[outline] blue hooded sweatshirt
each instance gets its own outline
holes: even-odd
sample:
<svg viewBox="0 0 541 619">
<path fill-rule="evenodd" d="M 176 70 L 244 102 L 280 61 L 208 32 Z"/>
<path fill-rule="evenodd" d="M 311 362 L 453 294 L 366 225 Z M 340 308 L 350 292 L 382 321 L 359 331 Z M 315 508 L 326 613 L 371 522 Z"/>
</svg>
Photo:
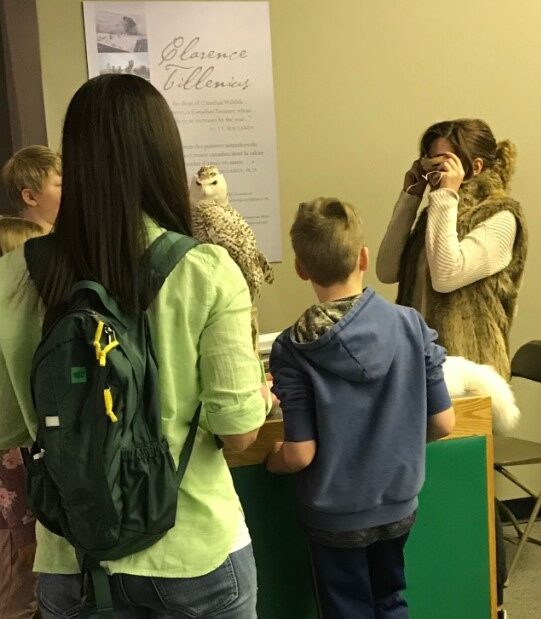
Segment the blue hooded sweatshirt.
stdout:
<svg viewBox="0 0 541 619">
<path fill-rule="evenodd" d="M 291 327 L 279 335 L 272 348 L 270 367 L 274 382 L 273 390 L 282 403 L 285 441 L 316 440 L 317 446 L 315 458 L 306 469 L 297 474 L 297 493 L 301 519 L 306 526 L 329 532 L 352 531 L 396 522 L 412 514 L 418 503 L 417 497 L 424 482 L 427 416 L 447 410 L 451 404 L 443 376 L 442 365 L 446 351 L 436 343 L 437 333 L 428 327 L 419 313 L 411 308 L 390 304 L 368 287 L 352 309 L 315 341 L 300 343 L 293 338 Z"/>
</svg>

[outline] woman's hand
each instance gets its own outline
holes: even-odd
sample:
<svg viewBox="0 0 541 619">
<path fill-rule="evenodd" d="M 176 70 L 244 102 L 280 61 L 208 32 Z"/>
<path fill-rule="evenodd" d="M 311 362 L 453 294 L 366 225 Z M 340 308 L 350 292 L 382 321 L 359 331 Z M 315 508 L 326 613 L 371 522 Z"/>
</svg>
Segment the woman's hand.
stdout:
<svg viewBox="0 0 541 619">
<path fill-rule="evenodd" d="M 450 152 L 446 152 L 445 155 L 447 158 L 440 166 L 439 170 L 441 171 L 441 179 L 438 188 L 444 188 L 449 189 L 458 193 L 464 178 L 465 174 L 462 163 L 458 156 L 455 154 Z"/>
<path fill-rule="evenodd" d="M 423 197 L 427 184 L 427 180 L 423 176 L 424 172 L 419 159 L 417 159 L 406 173 L 404 179 L 403 190 L 408 193 L 419 197 Z"/>
</svg>

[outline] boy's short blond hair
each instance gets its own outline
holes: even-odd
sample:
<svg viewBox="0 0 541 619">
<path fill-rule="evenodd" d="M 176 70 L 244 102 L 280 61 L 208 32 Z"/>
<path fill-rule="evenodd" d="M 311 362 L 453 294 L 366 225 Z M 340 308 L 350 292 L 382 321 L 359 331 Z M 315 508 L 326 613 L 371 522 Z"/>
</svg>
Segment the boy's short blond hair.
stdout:
<svg viewBox="0 0 541 619">
<path fill-rule="evenodd" d="M 34 237 L 44 235 L 44 230 L 37 223 L 17 217 L 0 217 L 0 256 L 2 256 L 23 244 L 29 239 Z"/>
<path fill-rule="evenodd" d="M 362 221 L 352 205 L 334 198 L 320 198 L 300 204 L 290 232 L 293 248 L 298 262 L 305 274 L 318 285 L 326 287 L 346 280 L 356 267 L 359 256 L 359 252 L 364 245 L 364 233 Z"/>
<path fill-rule="evenodd" d="M 49 174 L 53 171 L 61 176 L 61 160 L 59 155 L 47 147 L 40 145 L 33 145 L 19 150 L 6 162 L 2 169 L 1 178 L 6 187 L 9 198 L 14 208 L 20 213 L 26 205 L 21 194 L 24 189 L 29 189 L 36 192 L 40 191 Z"/>
</svg>

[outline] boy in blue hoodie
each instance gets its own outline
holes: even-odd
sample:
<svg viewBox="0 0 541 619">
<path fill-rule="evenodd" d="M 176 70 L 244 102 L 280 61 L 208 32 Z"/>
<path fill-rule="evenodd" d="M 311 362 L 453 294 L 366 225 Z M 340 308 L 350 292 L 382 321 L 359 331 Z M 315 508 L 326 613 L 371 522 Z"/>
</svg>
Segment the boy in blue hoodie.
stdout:
<svg viewBox="0 0 541 619">
<path fill-rule="evenodd" d="M 321 198 L 300 205 L 291 232 L 297 275 L 310 281 L 320 302 L 305 311 L 296 323 L 279 335 L 272 348 L 270 367 L 274 382 L 273 390 L 280 400 L 284 419 L 284 443 L 277 443 L 266 461 L 269 471 L 277 473 L 297 473 L 297 494 L 300 517 L 308 535 L 321 608 L 325 619 L 407 619 L 407 604 L 401 593 L 405 588 L 403 549 L 414 520 L 424 476 L 426 442 L 446 436 L 454 427 L 454 414 L 441 369 L 446 351 L 435 343 L 437 335 L 415 310 L 389 303 L 369 288 L 363 289 L 363 275 L 368 266 L 368 251 L 364 244 L 362 223 L 352 206 L 334 199 Z"/>
</svg>

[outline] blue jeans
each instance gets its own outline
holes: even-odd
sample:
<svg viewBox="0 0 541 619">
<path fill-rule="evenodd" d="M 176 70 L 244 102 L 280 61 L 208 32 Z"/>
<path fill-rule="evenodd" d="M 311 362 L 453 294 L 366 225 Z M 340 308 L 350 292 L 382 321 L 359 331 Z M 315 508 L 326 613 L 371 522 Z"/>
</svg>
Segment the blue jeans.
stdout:
<svg viewBox="0 0 541 619">
<path fill-rule="evenodd" d="M 116 574 L 109 578 L 116 619 L 180 619 L 203 618 L 236 619 L 256 619 L 256 598 L 257 588 L 255 563 L 251 544 L 230 555 L 222 565 L 206 575 L 192 578 L 161 578 Z M 74 619 L 79 615 L 81 597 L 81 575 L 40 574 L 38 580 L 38 600 L 43 619 Z"/>
</svg>

